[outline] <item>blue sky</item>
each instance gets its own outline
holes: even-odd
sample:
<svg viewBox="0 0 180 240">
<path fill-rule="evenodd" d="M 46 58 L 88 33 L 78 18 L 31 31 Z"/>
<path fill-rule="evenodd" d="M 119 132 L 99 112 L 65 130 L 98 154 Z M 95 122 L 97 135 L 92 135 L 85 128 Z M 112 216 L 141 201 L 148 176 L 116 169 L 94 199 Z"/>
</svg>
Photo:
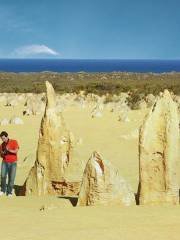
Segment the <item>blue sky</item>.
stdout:
<svg viewBox="0 0 180 240">
<path fill-rule="evenodd" d="M 102 59 L 108 58 L 129 59 L 180 59 L 180 1 L 178 0 L 33 0 L 29 1 L 21 0 L 0 0 L 0 58 L 35 58 L 41 57 L 71 59 L 69 58 Z"/>
</svg>

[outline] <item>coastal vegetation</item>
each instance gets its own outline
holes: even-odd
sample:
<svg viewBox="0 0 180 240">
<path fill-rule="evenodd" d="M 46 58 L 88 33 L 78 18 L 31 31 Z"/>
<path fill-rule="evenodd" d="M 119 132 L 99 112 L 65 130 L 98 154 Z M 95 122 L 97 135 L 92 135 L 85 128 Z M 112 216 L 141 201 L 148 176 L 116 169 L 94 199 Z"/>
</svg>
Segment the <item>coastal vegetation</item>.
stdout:
<svg viewBox="0 0 180 240">
<path fill-rule="evenodd" d="M 172 91 L 176 94 L 180 94 L 180 73 L 170 72 L 172 73 L 163 73 L 159 74 L 151 73 L 131 73 L 123 72 L 101 73 L 88 73 L 84 72 L 72 73 L 55 73 L 51 72 L 33 73 L 12 73 L 0 72 L 0 92 L 5 92 L 28 93 L 26 92 L 38 93 L 45 92 L 45 86 L 44 82 L 47 80 L 52 83 L 57 93 L 61 93 L 70 92 L 68 93 L 83 91 L 87 94 L 90 93 L 94 93 L 99 95 L 110 94 L 110 95 L 117 94 L 121 92 L 130 92 L 132 97 L 133 101 L 138 99 L 141 94 L 146 95 L 150 93 L 156 95 L 165 89 Z"/>
</svg>

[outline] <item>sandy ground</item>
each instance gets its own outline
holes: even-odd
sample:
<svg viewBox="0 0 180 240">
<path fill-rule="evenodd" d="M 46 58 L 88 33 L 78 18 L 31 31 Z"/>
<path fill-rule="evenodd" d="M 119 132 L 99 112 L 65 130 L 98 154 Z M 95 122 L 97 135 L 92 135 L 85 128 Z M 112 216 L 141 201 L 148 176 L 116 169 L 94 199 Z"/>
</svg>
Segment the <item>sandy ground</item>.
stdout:
<svg viewBox="0 0 180 240">
<path fill-rule="evenodd" d="M 180 207 L 146 207 L 142 206 L 124 207 L 73 207 L 71 203 L 68 199 L 55 197 L 14 197 L 13 198 L 1 197 L 0 202 L 0 239 L 5 240 L 24 240 L 29 239 L 33 240 L 74 239 L 86 239 L 121 240 L 137 239 L 148 240 L 156 239 L 159 240 L 179 239 L 180 231 Z M 129 112 L 130 122 L 124 123 L 117 121 L 118 117 L 116 113 L 112 113 L 105 109 L 102 118 L 91 119 L 90 108 L 81 109 L 78 107 L 68 107 L 64 113 L 64 117 L 76 139 L 82 138 L 82 143 L 77 146 L 73 156 L 86 163 L 91 154 L 94 150 L 99 151 L 105 158 L 109 160 L 119 169 L 119 172 L 132 186 L 135 193 L 137 191 L 138 181 L 138 138 L 135 133 L 138 129 L 147 111 L 138 110 Z M 0 131 L 5 130 L 9 132 L 11 138 L 17 139 L 20 145 L 18 168 L 16 180 L 16 185 L 23 185 L 29 171 L 35 160 L 39 128 L 41 116 L 22 116 L 23 106 L 14 107 L 4 107 L 1 103 L 0 114 L 0 118 L 10 118 L 14 116 L 22 117 L 24 125 L 18 125 L 1 126 Z"/>
</svg>

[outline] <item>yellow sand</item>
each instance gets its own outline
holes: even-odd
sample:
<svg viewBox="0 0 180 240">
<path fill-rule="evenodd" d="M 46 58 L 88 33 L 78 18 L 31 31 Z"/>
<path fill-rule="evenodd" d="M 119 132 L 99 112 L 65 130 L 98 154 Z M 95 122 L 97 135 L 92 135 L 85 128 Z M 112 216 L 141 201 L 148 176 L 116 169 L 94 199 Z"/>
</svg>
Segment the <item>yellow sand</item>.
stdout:
<svg viewBox="0 0 180 240">
<path fill-rule="evenodd" d="M 50 197 L 14 197 L 10 199 L 6 197 L 0 197 L 0 240 L 42 240 L 60 239 L 87 240 L 91 239 L 116 240 L 137 240 L 159 240 L 180 239 L 180 206 L 172 207 L 146 207 L 142 206 L 126 207 L 73 207 L 69 200 L 64 198 Z M 82 143 L 77 146 L 75 150 L 75 157 L 82 161 L 86 162 L 94 150 L 99 151 L 105 158 L 109 160 L 119 169 L 119 172 L 132 186 L 135 193 L 137 191 L 138 181 L 138 138 L 128 137 L 135 129 L 138 129 L 147 111 L 131 111 L 129 115 L 130 122 L 122 123 L 118 121 L 118 117 L 116 113 L 112 113 L 105 109 L 102 118 L 91 118 L 90 108 L 82 109 L 76 106 L 65 109 L 64 116 L 67 123 L 74 134 L 76 140 L 82 138 Z M 19 185 L 23 184 L 31 167 L 35 160 L 39 127 L 42 116 L 22 116 L 23 106 L 14 107 L 4 107 L 1 103 L 0 118 L 10 118 L 14 116 L 22 117 L 25 125 L 17 125 L 1 126 L 0 131 L 5 130 L 9 132 L 11 138 L 17 139 L 20 145 L 18 168 L 16 180 L 15 184 Z"/>
</svg>

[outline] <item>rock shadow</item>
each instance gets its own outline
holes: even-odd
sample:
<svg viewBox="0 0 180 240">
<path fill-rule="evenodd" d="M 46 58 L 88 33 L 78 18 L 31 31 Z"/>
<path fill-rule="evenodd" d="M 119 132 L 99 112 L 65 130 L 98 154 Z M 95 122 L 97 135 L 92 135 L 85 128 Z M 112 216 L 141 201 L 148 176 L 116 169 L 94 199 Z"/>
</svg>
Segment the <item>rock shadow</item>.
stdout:
<svg viewBox="0 0 180 240">
<path fill-rule="evenodd" d="M 64 199 L 68 199 L 74 208 L 75 207 L 77 206 L 78 198 L 79 197 L 74 197 L 62 196 L 58 196 L 58 198 Z"/>
<path fill-rule="evenodd" d="M 25 196 L 25 186 L 24 185 L 20 186 L 22 185 L 14 185 L 14 191 L 16 196 Z"/>
</svg>

